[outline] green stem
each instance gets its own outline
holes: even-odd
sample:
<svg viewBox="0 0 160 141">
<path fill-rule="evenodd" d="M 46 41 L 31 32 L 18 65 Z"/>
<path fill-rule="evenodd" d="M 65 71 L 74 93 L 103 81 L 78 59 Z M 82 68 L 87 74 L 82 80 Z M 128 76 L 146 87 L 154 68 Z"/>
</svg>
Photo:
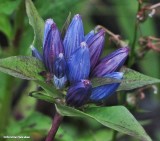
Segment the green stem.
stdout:
<svg viewBox="0 0 160 141">
<path fill-rule="evenodd" d="M 133 41 L 131 45 L 131 49 L 130 56 L 128 64 L 128 67 L 131 67 L 133 65 L 134 61 L 135 53 L 135 49 L 137 41 L 137 40 L 138 31 L 137 33 L 138 29 L 139 22 L 137 20 L 136 18 L 136 20 L 134 30 L 133 37 Z M 143 4 L 139 3 L 138 4 L 138 10 L 137 10 L 138 12 L 141 8 L 141 5 Z"/>
<path fill-rule="evenodd" d="M 117 136 L 118 132 L 115 130 L 113 130 L 113 132 L 112 141 L 117 141 Z"/>
<path fill-rule="evenodd" d="M 135 23 L 134 36 L 133 41 L 131 46 L 131 50 L 129 62 L 128 66 L 131 67 L 134 61 L 135 51 L 136 44 L 137 40 L 137 33 L 138 35 L 137 31 L 138 27 L 138 22 Z"/>
<path fill-rule="evenodd" d="M 119 92 L 117 93 L 118 103 L 120 105 L 124 105 L 126 98 L 126 94 L 123 92 Z"/>
<path fill-rule="evenodd" d="M 5 76 L 8 77 L 5 79 L 7 79 L 6 81 L 8 82 L 5 88 L 5 94 L 4 94 L 2 102 L 0 104 L 1 104 L 0 107 L 0 116 L 1 114 L 0 119 L 0 131 L 5 132 L 5 129 L 7 126 L 11 112 L 12 95 L 11 89 L 13 85 L 12 86 L 13 80 L 14 79 L 10 76 Z"/>
<path fill-rule="evenodd" d="M 30 93 L 29 92 L 29 96 L 33 97 L 37 99 L 43 100 L 51 103 L 55 103 L 56 102 L 55 99 L 52 99 L 54 98 L 48 95 L 42 93 L 44 92 L 39 91 L 35 91 Z"/>
</svg>

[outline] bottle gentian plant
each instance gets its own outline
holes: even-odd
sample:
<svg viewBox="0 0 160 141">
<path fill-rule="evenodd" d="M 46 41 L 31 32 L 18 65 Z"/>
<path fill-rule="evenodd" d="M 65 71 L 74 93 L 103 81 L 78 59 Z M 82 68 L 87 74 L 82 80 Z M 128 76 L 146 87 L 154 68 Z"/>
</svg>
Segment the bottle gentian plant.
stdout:
<svg viewBox="0 0 160 141">
<path fill-rule="evenodd" d="M 105 100 L 117 90 L 131 90 L 145 86 L 149 84 L 160 83 L 159 79 L 154 78 L 147 76 L 128 68 L 120 70 L 129 54 L 129 49 L 127 44 L 116 36 L 116 35 L 104 27 L 100 26 L 97 27 L 86 35 L 84 33 L 83 24 L 80 14 L 75 15 L 71 21 L 67 19 L 64 29 L 60 32 L 55 23 L 52 19 L 48 19 L 45 23 L 36 10 L 32 1 L 30 0 L 25 0 L 27 14 L 29 19 L 29 22 L 32 26 L 34 30 L 34 39 L 31 46 L 32 52 L 32 56 L 13 56 L 6 58 L 0 59 L 0 71 L 22 79 L 32 80 L 39 84 L 44 89 L 31 92 L 30 96 L 56 104 L 55 115 L 53 120 L 51 129 L 45 141 L 52 141 L 57 131 L 64 116 L 84 117 L 94 119 L 103 125 L 119 132 L 133 136 L 141 140 L 152 141 L 143 128 L 124 105 L 109 106 L 97 106 L 97 103 Z M 105 42 L 105 34 L 109 35 L 118 43 L 120 48 L 106 56 L 102 55 Z M 136 53 L 134 43 L 129 57 L 129 63 L 131 61 L 135 53 Z M 42 120 L 37 120 L 34 115 L 34 119 L 28 121 L 36 121 L 36 125 L 43 122 Z M 48 119 L 47 125 L 52 120 L 48 117 L 44 119 Z M 31 124 L 27 121 L 29 125 L 25 124 L 28 130 Z M 49 126 L 42 131 L 49 129 Z M 113 135 L 114 140 L 116 140 L 114 133 Z M 33 131 L 37 130 L 37 126 Z M 3 109 L 1 113 L 6 110 Z"/>
<path fill-rule="evenodd" d="M 70 106 L 79 107 L 85 104 L 89 101 L 95 102 L 102 101 L 115 92 L 118 87 L 120 83 L 107 84 L 93 88 L 90 79 L 97 77 L 103 77 L 114 78 L 120 80 L 124 77 L 122 72 L 118 72 L 121 67 L 124 63 L 126 59 L 129 52 L 129 47 L 122 47 L 105 57 L 100 59 L 104 45 L 105 37 L 105 31 L 102 29 L 96 32 L 92 31 L 85 36 L 81 16 L 78 14 L 73 17 L 73 18 L 68 28 L 65 35 L 64 40 L 62 40 L 60 33 L 54 21 L 50 19 L 46 20 L 45 24 L 43 46 L 43 56 L 32 46 L 32 54 L 44 63 L 46 70 L 50 75 L 53 83 L 57 89 L 62 89 L 66 86 L 68 88 L 66 96 L 66 103 Z"/>
</svg>

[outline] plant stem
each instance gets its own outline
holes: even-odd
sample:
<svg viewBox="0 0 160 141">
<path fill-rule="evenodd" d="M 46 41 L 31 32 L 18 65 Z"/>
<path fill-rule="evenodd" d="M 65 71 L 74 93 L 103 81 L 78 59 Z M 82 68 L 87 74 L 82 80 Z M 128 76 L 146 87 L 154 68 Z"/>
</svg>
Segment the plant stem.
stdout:
<svg viewBox="0 0 160 141">
<path fill-rule="evenodd" d="M 114 130 L 113 132 L 112 141 L 116 141 L 117 139 L 116 140 L 117 134 L 118 132 Z"/>
<path fill-rule="evenodd" d="M 57 111 L 54 116 L 53 123 L 52 121 L 52 126 L 45 141 L 53 141 L 57 131 L 63 119 L 63 115 L 62 117 Z"/>
<path fill-rule="evenodd" d="M 134 36 L 133 41 L 131 47 L 131 52 L 129 61 L 128 66 L 131 67 L 134 61 L 135 49 L 136 44 L 137 40 L 137 32 L 138 26 L 138 22 L 135 23 Z"/>
<path fill-rule="evenodd" d="M 114 41 L 116 44 L 121 46 L 122 47 L 126 47 L 127 45 L 124 41 L 120 40 L 120 36 L 115 34 L 106 28 L 100 25 L 99 24 L 96 28 L 97 30 L 100 29 L 104 29 L 106 33 L 112 37 L 113 37 Z"/>
<path fill-rule="evenodd" d="M 137 34 L 139 22 L 138 23 L 137 18 L 136 20 L 134 30 L 133 37 L 133 41 L 131 45 L 131 49 L 130 58 L 128 63 L 128 67 L 131 67 L 133 64 L 134 60 L 135 50 L 137 40 L 137 36 L 138 32 Z M 137 10 L 138 12 L 141 8 L 141 4 L 142 5 L 139 1 L 138 6 L 138 10 Z"/>
</svg>

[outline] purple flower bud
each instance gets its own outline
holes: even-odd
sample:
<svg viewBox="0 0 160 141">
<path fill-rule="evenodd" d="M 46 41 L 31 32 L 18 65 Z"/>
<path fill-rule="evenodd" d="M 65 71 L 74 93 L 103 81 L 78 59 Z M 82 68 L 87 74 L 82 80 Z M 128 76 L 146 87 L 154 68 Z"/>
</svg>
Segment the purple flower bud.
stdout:
<svg viewBox="0 0 160 141">
<path fill-rule="evenodd" d="M 87 42 L 89 48 L 90 54 L 91 66 L 91 70 L 94 68 L 97 63 L 97 62 L 99 59 L 101 55 L 103 47 L 104 47 L 105 36 L 105 32 L 104 30 L 100 30 L 98 33 L 88 39 Z"/>
<path fill-rule="evenodd" d="M 80 47 L 75 51 L 68 61 L 68 78 L 71 83 L 79 81 L 82 79 L 87 79 L 89 75 L 90 69 L 90 61 L 89 50 L 87 44 L 84 42 L 82 42 Z"/>
<path fill-rule="evenodd" d="M 91 94 L 92 88 L 91 84 L 89 80 L 82 80 L 78 82 L 73 84 L 73 85 L 70 86 L 67 92 L 66 101 L 69 106 L 79 107 L 85 104 L 88 100 Z"/>
<path fill-rule="evenodd" d="M 54 24 L 54 21 L 51 19 L 47 19 L 45 23 L 44 32 L 43 44 L 43 48 L 46 40 L 46 38 L 47 36 L 49 31 L 50 31 L 52 24 Z"/>
<path fill-rule="evenodd" d="M 31 45 L 32 55 L 34 57 L 35 57 L 41 61 L 43 60 L 43 57 L 42 56 L 39 52 L 35 47 Z"/>
<path fill-rule="evenodd" d="M 84 32 L 82 20 L 80 16 L 80 14 L 79 16 L 78 14 L 74 16 L 69 26 L 64 39 L 63 43 L 65 47 L 64 50 L 65 48 L 65 57 L 68 58 L 69 58 L 72 53 L 77 49 L 79 48 L 80 44 L 80 43 L 84 41 Z"/>
<path fill-rule="evenodd" d="M 90 101 L 91 100 L 95 102 L 99 102 L 98 101 L 104 100 L 114 93 L 117 89 L 119 87 L 120 83 L 114 83 L 112 84 L 108 84 L 100 86 L 97 87 L 92 89 L 92 93 L 90 97 Z M 114 72 L 112 73 L 111 73 L 105 76 L 105 77 L 114 78 L 121 80 L 123 76 L 123 73 L 121 72 Z"/>
<path fill-rule="evenodd" d="M 100 61 L 98 63 L 91 73 L 91 77 L 100 77 L 104 76 L 109 73 L 111 73 L 115 71 L 117 71 L 121 68 L 125 61 L 127 57 L 129 52 L 129 48 L 128 47 L 125 47 L 121 48 L 115 51 L 104 58 Z"/>
<path fill-rule="evenodd" d="M 59 54 L 64 52 L 63 50 L 63 46 L 62 42 L 58 28 L 57 28 L 55 23 L 54 23 L 50 26 L 50 30 L 48 32 L 44 45 L 43 51 L 44 63 L 46 67 L 46 68 L 48 71 L 53 73 L 53 64 L 56 57 L 58 57 Z"/>
<path fill-rule="evenodd" d="M 85 36 L 85 41 L 86 43 L 89 39 L 90 41 L 90 37 L 91 39 L 95 34 L 94 30 L 92 30 L 86 35 Z"/>
</svg>

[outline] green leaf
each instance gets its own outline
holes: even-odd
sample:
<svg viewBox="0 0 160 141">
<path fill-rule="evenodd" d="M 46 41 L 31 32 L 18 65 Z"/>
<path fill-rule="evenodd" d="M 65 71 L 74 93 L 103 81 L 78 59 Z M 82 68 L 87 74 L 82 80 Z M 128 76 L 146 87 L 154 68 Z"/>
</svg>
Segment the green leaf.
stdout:
<svg viewBox="0 0 160 141">
<path fill-rule="evenodd" d="M 39 15 L 32 1 L 31 0 L 27 0 L 25 1 L 26 3 L 26 9 L 29 20 L 30 25 L 33 27 L 34 31 L 34 39 L 32 44 L 40 51 L 42 46 L 43 37 L 44 27 L 44 22 L 43 20 Z"/>
<path fill-rule="evenodd" d="M 42 81 L 34 81 L 37 83 L 47 92 L 47 94 L 53 98 L 60 98 L 61 97 L 62 99 L 63 95 L 61 92 L 62 91 L 60 91 L 54 87 L 54 85 L 46 83 L 45 83 Z M 42 97 L 41 98 L 43 101 Z"/>
<path fill-rule="evenodd" d="M 30 137 L 33 133 L 34 132 L 41 134 L 39 135 L 43 135 L 47 134 L 47 133 L 50 128 L 52 122 L 50 118 L 40 113 L 36 112 L 33 113 L 28 117 L 18 122 L 14 122 L 10 124 L 9 125 L 7 128 L 7 134 L 10 135 L 20 135 L 25 133 L 29 133 L 30 135 Z"/>
<path fill-rule="evenodd" d="M 135 137 L 141 140 L 150 141 L 152 140 L 150 138 L 144 130 L 143 128 L 133 116 L 126 108 L 122 106 L 104 107 L 96 107 L 86 108 L 83 112 L 73 108 L 61 105 L 56 105 L 57 110 L 61 115 L 66 116 L 84 117 L 88 118 L 92 118 L 94 119 L 103 125 L 118 131 Z"/>
<path fill-rule="evenodd" d="M 71 20 L 71 12 L 69 12 L 69 14 L 62 28 L 62 30 L 61 35 L 63 39 L 65 35 Z"/>
<path fill-rule="evenodd" d="M 110 77 L 106 78 L 104 78 L 100 77 L 102 78 L 98 77 L 100 78 L 95 78 L 91 79 L 92 87 L 97 87 L 103 85 L 115 83 L 119 83 L 123 81 L 121 80 L 120 80 L 113 78 L 108 78 Z"/>
<path fill-rule="evenodd" d="M 108 84 L 117 83 L 121 83 L 118 89 L 118 91 L 123 90 L 129 90 L 141 87 L 152 84 L 156 83 L 160 83 L 160 80 L 156 78 L 150 77 L 140 73 L 128 68 L 124 68 L 121 70 L 125 73 L 124 74 L 123 80 L 119 80 L 114 78 L 95 78 L 91 79 L 92 86 L 95 87 L 96 87 Z"/>
<path fill-rule="evenodd" d="M 75 141 L 75 137 L 77 137 L 77 132 L 79 134 L 76 127 L 77 127 L 75 124 L 75 126 L 69 123 L 68 124 L 66 123 L 62 123 L 60 127 L 59 127 L 55 137 L 55 140 L 60 141 Z"/>
<path fill-rule="evenodd" d="M 63 116 L 67 116 L 78 117 L 82 117 L 86 118 L 91 117 L 85 113 L 81 111 L 68 106 L 58 104 L 54 105 L 56 106 L 57 112 L 61 114 Z"/>
<path fill-rule="evenodd" d="M 12 56 L 14 57 L 3 58 L 5 59 L 0 59 L 0 71 L 6 73 L 15 77 L 21 78 L 22 79 L 33 80 L 41 86 L 49 95 L 51 99 L 55 98 L 59 98 L 63 96 L 62 95 L 52 84 L 47 84 L 44 79 L 40 74 L 41 72 L 45 70 L 45 69 L 41 61 L 40 61 L 34 57 L 28 56 Z M 45 96 L 41 95 L 36 95 L 38 94 L 33 93 L 33 97 L 36 97 L 40 99 L 45 100 Z"/>
<path fill-rule="evenodd" d="M 160 80 L 152 77 L 150 77 L 140 73 L 128 68 L 124 68 L 122 71 L 125 73 L 124 76 L 122 83 L 121 82 L 119 89 L 118 87 L 118 91 L 123 90 L 129 90 L 141 87 L 152 84 L 156 83 L 160 83 Z"/>
<path fill-rule="evenodd" d="M 91 130 L 89 131 L 84 135 L 80 135 L 80 136 L 77 141 L 112 141 L 113 135 L 113 130 L 99 129 L 91 132 Z"/>
<path fill-rule="evenodd" d="M 22 78 L 20 79 L 35 80 L 44 80 L 44 78 L 40 75 L 38 74 L 41 72 L 45 70 L 43 64 L 39 60 L 34 57 L 28 56 L 12 56 L 14 57 L 3 58 L 5 59 L 0 59 L 0 71 L 6 73 L 15 77 Z"/>
<path fill-rule="evenodd" d="M 7 15 L 1 14 L 0 15 L 1 19 L 0 17 L 0 31 L 2 31 L 7 37 L 7 38 L 11 39 L 12 35 L 12 27 L 11 26 L 9 17 L 5 16 Z"/>
<path fill-rule="evenodd" d="M 83 1 L 77 0 L 54 0 L 54 2 L 51 2 L 51 0 L 39 1 L 40 0 L 36 1 L 38 0 L 34 1 L 35 6 L 37 7 L 38 11 L 42 17 L 48 17 L 53 18 L 59 28 L 63 27 L 64 21 L 68 15 L 69 11 L 73 11 L 75 13 L 79 13 L 80 11 L 78 12 L 73 9 L 76 9 L 77 8 L 77 4 L 78 5 L 84 1 L 84 0 Z M 47 5 L 47 9 L 46 7 Z"/>
<path fill-rule="evenodd" d="M 87 108 L 89 109 L 85 110 L 85 113 L 89 114 L 91 116 L 99 122 L 106 126 L 123 133 L 125 133 L 132 136 L 136 137 L 142 140 L 150 141 L 151 140 L 142 127 L 129 111 L 124 107 L 122 106 L 114 106 L 112 107 L 103 107 Z"/>
<path fill-rule="evenodd" d="M 30 93 L 29 92 L 29 96 L 34 97 L 34 98 L 46 101 L 50 103 L 55 103 L 55 98 L 54 100 L 55 94 L 54 96 L 54 97 L 53 97 L 49 95 L 46 95 L 48 94 L 44 91 L 34 91 Z M 58 97 L 57 93 L 55 93 L 56 95 L 56 97 Z"/>
<path fill-rule="evenodd" d="M 6 14 L 7 15 L 11 15 L 18 6 L 20 2 L 20 0 L 13 0 L 15 1 L 11 0 L 1 0 L 0 3 L 0 13 Z"/>
</svg>

